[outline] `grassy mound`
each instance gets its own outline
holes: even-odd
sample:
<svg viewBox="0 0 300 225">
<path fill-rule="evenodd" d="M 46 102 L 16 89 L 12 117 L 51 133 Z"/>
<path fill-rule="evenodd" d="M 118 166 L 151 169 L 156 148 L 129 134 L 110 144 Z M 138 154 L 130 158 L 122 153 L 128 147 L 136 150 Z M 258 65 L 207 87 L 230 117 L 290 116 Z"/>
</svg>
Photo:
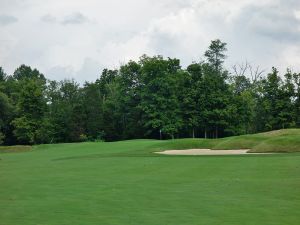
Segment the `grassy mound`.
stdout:
<svg viewBox="0 0 300 225">
<path fill-rule="evenodd" d="M 287 129 L 283 130 L 279 130 L 257 134 L 245 135 L 224 138 L 216 139 L 181 139 L 172 141 L 172 140 L 157 144 L 156 149 L 158 151 L 174 149 L 178 150 L 185 149 L 201 148 L 206 149 L 208 148 L 217 150 L 220 149 L 224 150 L 231 149 L 250 149 L 249 153 L 250 152 L 256 153 L 263 152 L 272 152 L 276 153 L 293 152 L 300 152 L 300 129 Z"/>
<path fill-rule="evenodd" d="M 300 152 L 300 129 L 287 129 L 285 130 L 280 130 L 250 135 L 244 135 L 235 137 L 231 137 L 218 140 L 216 145 L 213 146 L 213 149 L 251 149 L 250 152 Z"/>
</svg>

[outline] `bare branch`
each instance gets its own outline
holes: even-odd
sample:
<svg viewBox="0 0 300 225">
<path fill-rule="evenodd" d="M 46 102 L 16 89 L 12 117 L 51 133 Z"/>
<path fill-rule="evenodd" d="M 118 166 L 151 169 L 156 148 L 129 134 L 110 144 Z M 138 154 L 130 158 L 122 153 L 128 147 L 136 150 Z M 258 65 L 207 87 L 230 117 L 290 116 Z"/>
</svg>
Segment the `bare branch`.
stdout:
<svg viewBox="0 0 300 225">
<path fill-rule="evenodd" d="M 251 66 L 253 65 L 249 65 L 249 69 L 252 82 L 253 83 L 257 82 L 262 76 L 262 75 L 265 71 L 266 70 L 261 70 L 259 66 L 258 65 L 255 69 Z"/>
<path fill-rule="evenodd" d="M 233 71 L 236 76 L 245 76 L 247 69 L 248 71 L 249 65 L 247 61 L 244 63 L 240 64 L 236 64 L 232 66 Z"/>
<path fill-rule="evenodd" d="M 256 83 L 259 79 L 260 80 L 263 75 L 265 71 L 260 68 L 260 66 L 255 66 L 257 67 L 252 66 L 248 61 L 243 62 L 245 63 L 238 64 L 238 63 L 232 66 L 232 72 L 234 75 L 235 76 L 244 76 L 250 78 L 250 79 L 252 83 Z"/>
</svg>

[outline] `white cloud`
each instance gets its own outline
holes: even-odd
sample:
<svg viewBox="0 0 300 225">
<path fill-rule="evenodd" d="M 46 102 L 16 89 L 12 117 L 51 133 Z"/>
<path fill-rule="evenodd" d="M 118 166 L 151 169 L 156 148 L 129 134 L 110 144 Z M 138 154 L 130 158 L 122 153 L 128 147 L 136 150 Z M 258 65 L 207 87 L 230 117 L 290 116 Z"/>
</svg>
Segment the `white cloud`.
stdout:
<svg viewBox="0 0 300 225">
<path fill-rule="evenodd" d="M 89 19 L 81 13 L 79 12 L 75 12 L 69 15 L 65 16 L 61 23 L 64 25 L 73 24 L 81 24 L 89 21 Z"/>
<path fill-rule="evenodd" d="M 293 0 L 230 0 L 226 1 L 218 0 L 163 0 L 159 1 L 143 0 L 128 0 L 124 1 L 114 0 L 55 0 L 51 1 L 25 0 L 2 0 L 0 4 L 0 15 L 18 15 L 18 22 L 13 25 L 8 24 L 0 29 L 0 63 L 8 73 L 12 73 L 14 69 L 22 63 L 26 63 L 39 69 L 52 79 L 75 78 L 81 81 L 96 79 L 104 67 L 115 67 L 131 59 L 137 60 L 142 54 L 160 54 L 168 57 L 179 57 L 185 66 L 194 60 L 200 60 L 211 39 L 219 38 L 228 43 L 228 67 L 237 62 L 247 60 L 268 69 L 272 66 L 277 66 L 282 69 L 288 66 L 298 69 L 299 52 L 300 6 L 299 1 Z"/>
<path fill-rule="evenodd" d="M 47 14 L 43 16 L 42 15 L 41 19 L 43 22 L 52 23 L 53 23 L 57 22 L 57 18 L 49 14 Z"/>
<path fill-rule="evenodd" d="M 3 14 L 5 15 L 0 15 L 0 25 L 8 25 L 16 22 L 19 20 L 15 17 L 10 15 L 7 15 Z"/>
</svg>

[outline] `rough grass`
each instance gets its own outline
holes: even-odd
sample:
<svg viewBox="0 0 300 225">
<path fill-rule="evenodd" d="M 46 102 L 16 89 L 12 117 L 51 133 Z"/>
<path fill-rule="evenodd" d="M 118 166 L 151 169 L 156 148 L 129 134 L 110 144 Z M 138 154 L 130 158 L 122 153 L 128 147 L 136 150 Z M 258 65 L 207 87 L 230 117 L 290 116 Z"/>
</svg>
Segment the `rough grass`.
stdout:
<svg viewBox="0 0 300 225">
<path fill-rule="evenodd" d="M 30 151 L 32 150 L 32 146 L 20 145 L 16 146 L 0 146 L 0 153 L 19 152 L 25 152 Z"/>
</svg>

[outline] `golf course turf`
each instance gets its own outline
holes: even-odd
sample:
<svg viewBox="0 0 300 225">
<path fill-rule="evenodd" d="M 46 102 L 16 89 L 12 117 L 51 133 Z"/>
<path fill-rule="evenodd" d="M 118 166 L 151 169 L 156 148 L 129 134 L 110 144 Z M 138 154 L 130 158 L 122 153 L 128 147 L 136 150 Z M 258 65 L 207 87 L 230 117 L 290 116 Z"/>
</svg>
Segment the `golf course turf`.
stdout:
<svg viewBox="0 0 300 225">
<path fill-rule="evenodd" d="M 103 142 L 42 145 L 10 153 L 4 147 L 0 148 L 0 225 L 118 225 L 223 225 L 300 225 L 300 151 L 300 130 L 291 130 L 213 140 L 189 139 L 163 141 L 149 140 L 136 140 L 107 143 Z M 262 152 L 264 148 L 268 152 L 295 152 L 293 153 L 258 155 L 194 156 L 169 156 L 152 153 L 168 149 L 187 149 L 189 148 L 236 149 L 248 148 L 255 152 Z"/>
</svg>

